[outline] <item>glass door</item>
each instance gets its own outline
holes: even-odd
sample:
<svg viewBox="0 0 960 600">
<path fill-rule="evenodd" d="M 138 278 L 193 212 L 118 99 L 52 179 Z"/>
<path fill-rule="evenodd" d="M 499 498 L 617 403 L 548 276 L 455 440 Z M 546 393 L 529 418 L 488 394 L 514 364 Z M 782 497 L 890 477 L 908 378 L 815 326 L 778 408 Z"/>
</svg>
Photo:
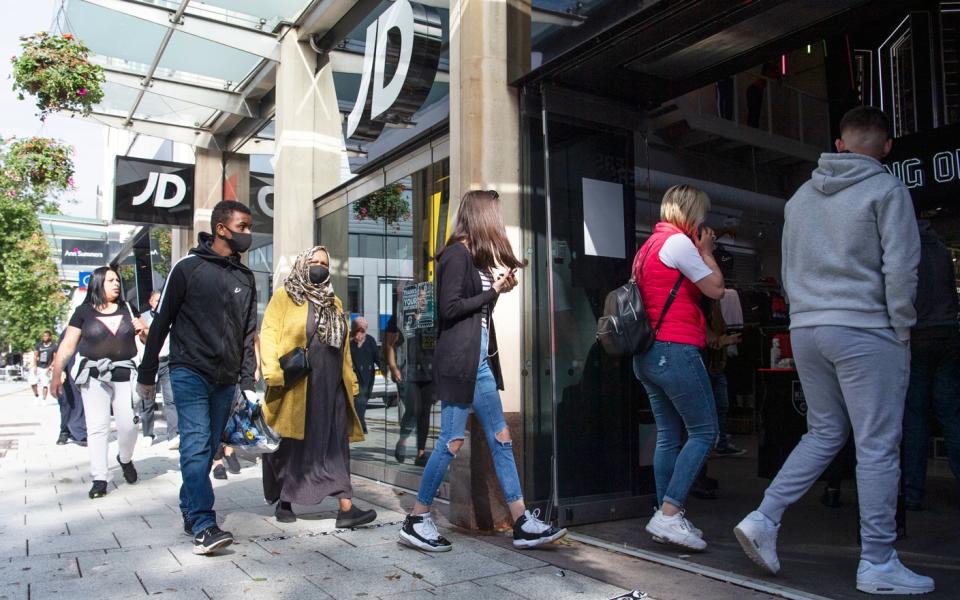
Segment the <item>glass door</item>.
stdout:
<svg viewBox="0 0 960 600">
<path fill-rule="evenodd" d="M 528 482 L 533 474 L 535 498 L 553 495 L 560 523 L 566 525 L 637 516 L 649 508 L 652 479 L 649 457 L 653 434 L 647 400 L 628 360 L 609 357 L 596 342 L 596 326 L 607 293 L 626 282 L 636 246 L 636 203 L 632 131 L 553 114 L 547 118 L 549 160 L 543 161 L 543 133 L 539 122 L 530 126 L 530 175 L 534 189 L 530 216 L 537 266 L 534 300 L 534 401 L 527 408 L 528 444 L 532 444 L 535 466 L 527 466 Z M 555 468 L 549 472 L 541 458 L 555 454 Z"/>
</svg>

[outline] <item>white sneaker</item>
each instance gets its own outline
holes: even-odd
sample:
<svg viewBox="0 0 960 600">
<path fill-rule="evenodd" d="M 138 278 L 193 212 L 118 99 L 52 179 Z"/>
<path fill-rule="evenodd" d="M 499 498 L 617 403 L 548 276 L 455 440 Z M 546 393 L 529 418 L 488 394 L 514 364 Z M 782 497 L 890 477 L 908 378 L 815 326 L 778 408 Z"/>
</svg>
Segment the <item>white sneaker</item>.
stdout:
<svg viewBox="0 0 960 600">
<path fill-rule="evenodd" d="M 138 444 L 139 447 L 147 449 L 152 447 L 155 437 L 156 436 L 142 436 Z"/>
<path fill-rule="evenodd" d="M 757 511 L 753 511 L 744 518 L 734 529 L 734 533 L 742 548 L 749 558 L 760 567 L 772 574 L 777 574 L 780 569 L 776 548 L 779 525 L 772 522 L 768 517 Z"/>
<path fill-rule="evenodd" d="M 179 450 L 180 446 L 180 436 L 178 435 L 171 439 L 168 443 L 168 450 Z"/>
<path fill-rule="evenodd" d="M 692 533 L 698 537 L 703 538 L 703 534 L 702 530 L 694 526 L 690 520 L 685 518 L 685 510 L 681 510 L 679 514 L 683 517 L 686 522 L 687 527 L 689 528 Z M 668 541 L 658 536 L 654 535 L 653 540 L 658 543 L 664 544 L 668 543 Z"/>
<path fill-rule="evenodd" d="M 682 513 L 669 517 L 663 514 L 661 510 L 657 510 L 653 517 L 646 526 L 646 531 L 662 543 L 671 543 L 693 551 L 703 551 L 707 546 L 706 542 L 692 530 L 692 526 Z"/>
<path fill-rule="evenodd" d="M 419 515 L 408 514 L 399 533 L 400 541 L 412 547 L 431 552 L 446 552 L 452 548 L 452 544 L 440 534 L 430 513 Z"/>
<path fill-rule="evenodd" d="M 528 509 L 515 523 L 513 530 L 513 546 L 519 548 L 531 548 L 553 542 L 565 536 L 568 531 L 564 528 L 559 528 L 539 519 L 539 508 L 531 513 Z"/>
<path fill-rule="evenodd" d="M 908 595 L 929 593 L 934 591 L 935 584 L 933 579 L 913 572 L 902 564 L 894 550 L 892 557 L 886 562 L 882 564 L 874 564 L 864 560 L 860 560 L 857 574 L 857 590 L 865 593 L 883 595 L 901 594 Z"/>
</svg>

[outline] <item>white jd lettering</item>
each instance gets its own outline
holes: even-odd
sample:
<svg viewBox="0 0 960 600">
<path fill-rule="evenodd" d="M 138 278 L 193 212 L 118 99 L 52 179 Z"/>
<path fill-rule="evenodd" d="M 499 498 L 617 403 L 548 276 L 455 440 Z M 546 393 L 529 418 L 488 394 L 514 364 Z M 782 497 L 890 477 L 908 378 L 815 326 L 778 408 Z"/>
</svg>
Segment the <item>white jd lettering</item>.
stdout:
<svg viewBox="0 0 960 600">
<path fill-rule="evenodd" d="M 174 174 L 151 172 L 144 190 L 132 199 L 133 206 L 144 204 L 153 196 L 153 205 L 158 208 L 172 208 L 180 204 L 185 199 L 187 186 L 183 178 Z M 167 189 L 172 184 L 175 192 L 171 196 L 167 196 Z"/>
</svg>

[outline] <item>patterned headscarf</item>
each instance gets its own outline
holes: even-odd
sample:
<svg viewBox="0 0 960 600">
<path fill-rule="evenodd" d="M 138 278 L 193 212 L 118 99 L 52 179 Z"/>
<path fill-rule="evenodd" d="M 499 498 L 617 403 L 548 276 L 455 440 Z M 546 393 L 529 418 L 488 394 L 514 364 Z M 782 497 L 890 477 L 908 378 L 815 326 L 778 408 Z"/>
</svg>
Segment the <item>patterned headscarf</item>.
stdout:
<svg viewBox="0 0 960 600">
<path fill-rule="evenodd" d="M 300 253 L 297 257 L 290 273 L 284 281 L 284 288 L 294 303 L 299 306 L 308 301 L 313 305 L 316 328 L 316 336 L 327 345 L 337 348 L 341 348 L 346 332 L 346 321 L 342 310 L 338 308 L 330 277 L 324 284 L 315 284 L 310 281 L 310 259 L 319 250 L 331 255 L 324 246 L 316 246 Z"/>
</svg>

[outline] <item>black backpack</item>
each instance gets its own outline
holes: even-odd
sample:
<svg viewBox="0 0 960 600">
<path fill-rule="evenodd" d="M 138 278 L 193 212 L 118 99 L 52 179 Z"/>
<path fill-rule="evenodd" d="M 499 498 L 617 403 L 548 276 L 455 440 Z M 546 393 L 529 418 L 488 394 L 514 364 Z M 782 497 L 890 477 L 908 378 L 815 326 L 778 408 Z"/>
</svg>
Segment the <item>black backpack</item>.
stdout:
<svg viewBox="0 0 960 600">
<path fill-rule="evenodd" d="M 684 276 L 680 274 L 667 299 L 655 329 L 651 329 L 649 320 L 632 267 L 630 280 L 625 284 L 610 292 L 605 299 L 603 315 L 597 322 L 597 339 L 608 355 L 615 357 L 631 356 L 647 352 L 653 344 L 664 318 L 677 295 Z M 641 272 L 650 248 L 644 255 L 640 266 Z"/>
</svg>

